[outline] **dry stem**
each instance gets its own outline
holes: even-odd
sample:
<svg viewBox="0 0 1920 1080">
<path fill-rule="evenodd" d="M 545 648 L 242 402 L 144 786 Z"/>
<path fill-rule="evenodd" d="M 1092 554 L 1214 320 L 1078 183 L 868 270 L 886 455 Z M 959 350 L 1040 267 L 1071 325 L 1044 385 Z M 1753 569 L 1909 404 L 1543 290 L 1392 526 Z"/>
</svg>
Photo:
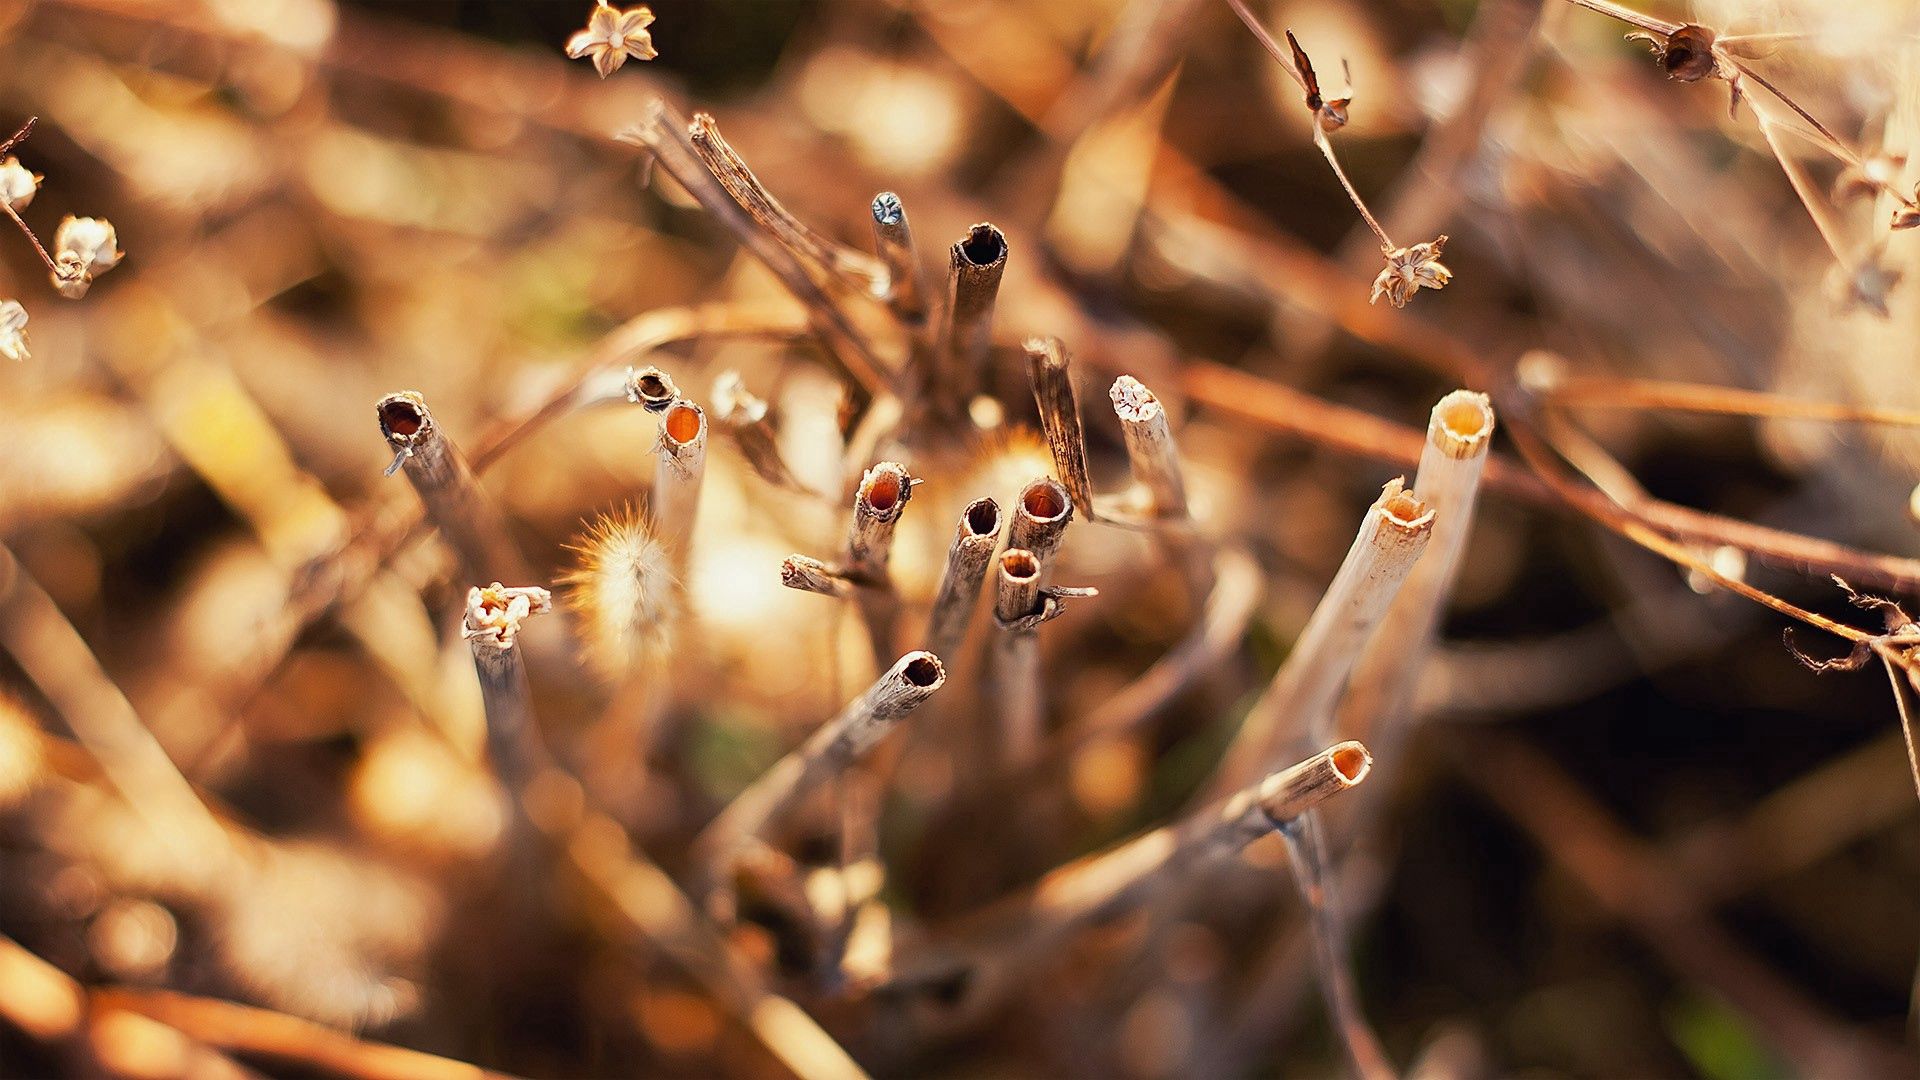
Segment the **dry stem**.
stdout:
<svg viewBox="0 0 1920 1080">
<path fill-rule="evenodd" d="M 1025 344 L 1029 373 L 1041 426 L 1057 471 L 1075 507 L 1082 514 L 1092 518 L 1092 493 L 1087 464 L 1085 439 L 1078 405 L 1070 374 L 1068 356 L 1059 338 L 1029 338 Z"/>
<path fill-rule="evenodd" d="M 1185 518 L 1188 512 L 1184 479 L 1176 444 L 1165 409 L 1152 391 L 1131 375 L 1121 375 L 1111 386 L 1110 397 L 1120 422 L 1133 477 L 1146 496 L 1147 512 L 1157 518 Z"/>
<path fill-rule="evenodd" d="M 1033 480 L 1023 488 L 1016 500 L 1008 535 L 1008 546 L 1031 552 L 1039 564 L 1043 581 L 1050 571 L 1054 560 L 1073 515 L 1073 505 L 1065 486 L 1050 477 Z"/>
<path fill-rule="evenodd" d="M 928 375 L 931 384 L 923 388 L 928 403 L 949 418 L 964 417 L 968 403 L 980 389 L 990 355 L 994 307 L 1009 251 L 1005 237 L 991 222 L 972 225 L 967 236 L 951 246 L 946 300 L 936 338 L 937 353 Z"/>
<path fill-rule="evenodd" d="M 641 124 L 618 135 L 620 141 L 650 150 L 659 164 L 781 281 L 782 285 L 806 307 L 809 321 L 846 382 L 865 396 L 872 397 L 888 390 L 892 380 L 864 338 L 808 273 L 796 253 L 752 219 L 708 168 L 694 142 L 690 129 L 664 102 L 655 102 Z"/>
<path fill-rule="evenodd" d="M 928 289 L 918 257 L 906 211 L 898 195 L 892 192 L 881 192 L 873 199 L 870 207 L 876 248 L 886 268 L 886 286 L 884 298 L 895 315 L 910 326 L 917 326 L 926 319 Z"/>
<path fill-rule="evenodd" d="M 1325 741 L 1332 710 L 1361 651 L 1420 560 L 1436 530 L 1436 511 L 1396 480 L 1389 482 L 1365 515 L 1345 559 L 1271 684 L 1249 711 L 1206 791 L 1216 798 L 1270 769 L 1299 741 Z"/>
<path fill-rule="evenodd" d="M 933 605 L 926 637 L 928 650 L 942 656 L 956 656 L 965 635 L 1002 530 L 1002 516 L 997 502 L 990 497 L 971 502 L 962 512 Z"/>
<path fill-rule="evenodd" d="M 498 510 L 484 492 L 460 451 L 438 426 L 419 392 L 404 391 L 383 396 L 375 405 L 380 428 L 396 458 L 388 471 L 402 470 L 424 504 L 429 519 L 454 550 L 464 582 L 527 578 L 524 562 Z"/>
<path fill-rule="evenodd" d="M 676 573 L 684 580 L 691 549 L 691 540 L 705 468 L 708 429 L 705 412 L 698 406 L 681 398 L 661 410 L 654 482 L 649 501 L 649 514 L 654 536 L 667 551 Z"/>
<path fill-rule="evenodd" d="M 516 791 L 528 782 L 546 758 L 535 723 L 521 651 L 515 647 L 523 619 L 552 610 L 551 595 L 544 587 L 507 588 L 496 582 L 487 587 L 470 588 L 461 630 L 470 647 L 481 687 L 486 720 L 488 752 L 497 772 L 510 791 Z"/>
<path fill-rule="evenodd" d="M 734 441 L 748 464 L 758 476 L 773 486 L 808 495 L 819 495 L 795 476 L 778 448 L 776 437 L 777 427 L 767 402 L 748 391 L 739 372 L 728 370 L 716 375 L 712 396 L 715 421 Z"/>
<path fill-rule="evenodd" d="M 1063 613 L 1065 599 L 1097 595 L 1098 590 L 1043 588 L 1043 566 L 1036 553 L 1016 546 L 1001 554 L 996 582 L 995 621 L 1001 633 L 996 634 L 992 662 L 1001 727 L 1000 753 L 1007 768 L 1023 768 L 1037 756 L 1044 728 L 1044 701 L 1036 628 Z"/>
<path fill-rule="evenodd" d="M 867 754 L 902 720 L 944 684 L 946 674 L 939 658 L 930 652 L 916 651 L 905 654 L 841 712 L 739 794 L 702 832 L 693 846 L 706 890 L 727 888 L 732 861 L 820 785 L 842 774 L 851 764 Z"/>
</svg>

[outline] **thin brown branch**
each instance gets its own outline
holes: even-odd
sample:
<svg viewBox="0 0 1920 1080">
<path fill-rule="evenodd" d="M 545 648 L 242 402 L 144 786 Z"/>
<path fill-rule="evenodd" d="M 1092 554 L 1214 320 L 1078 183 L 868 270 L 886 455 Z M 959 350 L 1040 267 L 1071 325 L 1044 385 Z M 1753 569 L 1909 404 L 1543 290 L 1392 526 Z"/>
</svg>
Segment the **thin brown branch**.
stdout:
<svg viewBox="0 0 1920 1080">
<path fill-rule="evenodd" d="M 1025 344 L 1030 379 L 1040 423 L 1058 474 L 1062 480 L 1075 509 L 1092 519 L 1092 493 L 1087 464 L 1085 438 L 1065 347 L 1056 337 L 1029 338 Z"/>
<path fill-rule="evenodd" d="M 463 455 L 436 422 L 420 393 L 404 391 L 383 396 L 375 405 L 380 429 L 395 457 L 388 471 L 402 470 L 419 496 L 428 516 L 458 557 L 463 583 L 514 579 L 523 580 L 530 576 L 498 510 L 481 488 Z"/>
<path fill-rule="evenodd" d="M 780 280 L 781 284 L 806 308 L 809 322 L 820 337 L 843 379 L 863 396 L 872 397 L 890 390 L 892 378 L 859 331 L 808 273 L 796 254 L 757 224 L 737 203 L 710 171 L 695 148 L 690 129 L 664 102 L 655 102 L 643 123 L 620 134 L 620 141 L 649 150 L 663 168 Z"/>
<path fill-rule="evenodd" d="M 1541 403 L 1553 407 L 1657 410 L 1751 417 L 1920 427 L 1920 411 L 1876 406 L 1799 400 L 1768 392 L 1661 380 L 1580 376 L 1557 381 L 1541 390 Z"/>
<path fill-rule="evenodd" d="M 928 650 L 942 656 L 956 656 L 966 633 L 1003 527 L 1003 518 L 998 504 L 993 498 L 982 498 L 971 503 L 962 511 L 932 608 L 926 637 Z"/>
<path fill-rule="evenodd" d="M 870 752 L 904 719 L 944 685 L 946 674 L 939 658 L 932 653 L 917 650 L 901 657 L 855 700 L 742 792 L 701 832 L 693 847 L 706 892 L 714 891 L 724 915 L 731 864 L 747 846 L 759 840 L 806 797 Z"/>
<path fill-rule="evenodd" d="M 875 258 L 824 237 L 805 225 L 768 192 L 737 152 L 723 139 L 711 114 L 696 112 L 687 128 L 691 146 L 704 165 L 736 203 L 764 231 L 801 258 L 868 294 L 876 293 L 889 279 L 887 266 Z"/>
<path fill-rule="evenodd" d="M 715 422 L 734 442 L 751 469 L 768 484 L 797 493 L 819 497 L 818 493 L 797 478 L 779 449 L 777 442 L 778 425 L 768 403 L 750 392 L 737 371 L 729 370 L 716 375 L 712 395 Z"/>
<path fill-rule="evenodd" d="M 1005 236 L 991 222 L 973 225 L 966 236 L 950 247 L 946 300 L 935 336 L 935 352 L 922 389 L 925 403 L 948 418 L 964 417 L 968 405 L 982 387 L 991 351 L 994 311 L 1009 251 Z"/>
</svg>

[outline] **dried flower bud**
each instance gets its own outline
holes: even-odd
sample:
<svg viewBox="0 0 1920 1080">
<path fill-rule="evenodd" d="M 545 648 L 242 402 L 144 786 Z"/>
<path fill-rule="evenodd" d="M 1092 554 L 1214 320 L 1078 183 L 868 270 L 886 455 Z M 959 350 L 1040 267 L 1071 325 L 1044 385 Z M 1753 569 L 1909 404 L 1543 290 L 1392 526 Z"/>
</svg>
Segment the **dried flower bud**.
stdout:
<svg viewBox="0 0 1920 1080">
<path fill-rule="evenodd" d="M 1644 42 L 1652 48 L 1657 61 L 1670 79 L 1689 83 L 1712 77 L 1725 77 L 1715 52 L 1715 38 L 1712 31 L 1699 25 L 1683 25 L 1665 38 L 1649 33 L 1628 34 L 1628 40 Z"/>
<path fill-rule="evenodd" d="M 43 177 L 28 170 L 14 156 L 8 156 L 0 161 L 0 198 L 16 212 L 25 209 L 31 202 Z"/>
<path fill-rule="evenodd" d="M 118 248 L 115 230 L 111 223 L 102 218 L 78 218 L 70 216 L 64 219 L 56 232 L 53 283 L 62 296 L 77 300 L 85 295 L 94 278 L 118 264 L 124 253 Z"/>
<path fill-rule="evenodd" d="M 24 308 L 16 300 L 8 299 L 0 302 L 0 355 L 14 361 L 22 361 L 29 358 L 26 328 L 28 316 Z"/>
<path fill-rule="evenodd" d="M 647 28 L 654 20 L 653 12 L 644 5 L 626 9 L 616 9 L 603 1 L 592 12 L 587 28 L 576 33 L 569 40 L 566 50 L 568 56 L 575 59 L 590 56 L 602 79 L 620 68 L 630 56 L 640 60 L 650 60 L 657 55 Z"/>
<path fill-rule="evenodd" d="M 1374 283 L 1369 303 L 1376 303 L 1384 294 L 1396 308 L 1404 306 L 1420 288 L 1442 289 L 1451 281 L 1452 272 L 1438 261 L 1448 238 L 1444 233 L 1433 241 L 1395 249 L 1386 253 L 1387 264 Z"/>
</svg>

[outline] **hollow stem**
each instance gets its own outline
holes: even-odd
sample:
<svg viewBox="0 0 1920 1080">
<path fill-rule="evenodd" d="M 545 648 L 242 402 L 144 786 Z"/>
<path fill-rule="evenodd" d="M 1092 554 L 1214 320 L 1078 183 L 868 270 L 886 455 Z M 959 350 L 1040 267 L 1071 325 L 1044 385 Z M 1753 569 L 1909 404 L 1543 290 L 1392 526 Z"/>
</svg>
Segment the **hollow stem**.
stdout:
<svg viewBox="0 0 1920 1080">
<path fill-rule="evenodd" d="M 463 581 L 526 580 L 525 565 L 496 506 L 481 489 L 474 474 L 455 444 L 440 429 L 420 393 L 404 391 L 383 396 L 375 405 L 380 428 L 395 456 L 389 473 L 399 468 L 415 489 L 432 523 L 456 553 Z"/>
<path fill-rule="evenodd" d="M 922 388 L 928 404 L 950 419 L 964 416 L 969 403 L 980 390 L 990 357 L 994 311 L 1009 249 L 1003 233 L 989 222 L 973 225 L 967 236 L 950 246 L 946 302 L 936 336 L 936 354 L 927 376 L 931 384 Z"/>
<path fill-rule="evenodd" d="M 928 651 L 907 652 L 842 711 L 740 793 L 701 833 L 693 846 L 706 891 L 727 890 L 731 864 L 747 846 L 778 824 L 801 800 L 870 752 L 895 726 L 945 684 L 945 671 L 939 658 Z"/>
<path fill-rule="evenodd" d="M 660 414 L 655 475 L 649 503 L 649 512 L 654 536 L 666 550 L 677 575 L 685 580 L 700 492 L 705 472 L 708 427 L 704 409 L 681 398 L 664 407 Z"/>
<path fill-rule="evenodd" d="M 1056 589 L 1043 586 L 1043 565 L 1036 552 L 1013 546 L 999 557 L 994 613 L 999 632 L 994 639 L 992 666 L 1000 725 L 1000 759 L 1007 769 L 1025 768 L 1036 757 L 1043 736 L 1045 707 L 1036 628 L 1063 613 L 1065 599 L 1098 595 L 1095 589 Z"/>
<path fill-rule="evenodd" d="M 963 641 L 1003 527 L 1003 517 L 998 503 L 993 498 L 982 498 L 970 503 L 961 514 L 933 604 L 926 637 L 928 649 L 941 656 L 956 656 Z"/>
<path fill-rule="evenodd" d="M 1221 797 L 1274 767 L 1298 742 L 1325 742 L 1333 709 L 1361 651 L 1417 566 L 1437 531 L 1435 509 L 1396 480 L 1389 482 L 1364 516 L 1348 554 L 1273 680 L 1248 712 L 1206 790 L 1213 797 Z"/>
<path fill-rule="evenodd" d="M 1038 562 L 1043 580 L 1050 571 L 1073 515 L 1073 505 L 1065 486 L 1051 478 L 1039 478 L 1024 486 L 1015 503 L 1008 532 L 1008 547 L 1030 551 Z"/>
</svg>

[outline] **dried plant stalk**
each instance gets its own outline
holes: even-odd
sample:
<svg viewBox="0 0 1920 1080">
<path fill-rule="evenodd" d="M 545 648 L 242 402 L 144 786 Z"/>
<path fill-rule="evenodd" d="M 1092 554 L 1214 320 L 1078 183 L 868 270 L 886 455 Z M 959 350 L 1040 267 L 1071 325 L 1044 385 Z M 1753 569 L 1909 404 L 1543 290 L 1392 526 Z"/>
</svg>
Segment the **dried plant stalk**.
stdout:
<svg viewBox="0 0 1920 1080">
<path fill-rule="evenodd" d="M 1150 900 L 1159 890 L 1183 888 L 1194 880 L 1194 872 L 1211 861 L 1233 854 L 1327 800 L 1364 782 L 1371 768 L 1371 755 L 1360 742 L 1341 742 L 1268 777 L 1174 824 L 1156 829 L 1110 849 L 1075 860 L 1046 874 L 1031 890 L 970 915 L 951 928 L 926 954 L 903 966 L 893 985 L 908 988 L 927 977 L 950 978 L 957 963 L 966 974 L 966 996 L 956 1004 L 960 1012 L 979 1016 L 1018 986 L 1023 972 L 1052 953 L 1078 929 L 1109 920 Z"/>
<path fill-rule="evenodd" d="M 1057 471 L 1076 509 L 1085 516 L 1092 517 L 1092 493 L 1087 464 L 1085 439 L 1078 405 L 1070 375 L 1068 356 L 1060 339 L 1035 337 L 1025 343 L 1029 373 L 1041 426 Z"/>
<path fill-rule="evenodd" d="M 693 845 L 708 888 L 725 885 L 729 865 L 749 843 L 757 839 L 804 798 L 868 753 L 903 719 L 945 684 L 945 671 L 939 658 L 931 652 L 915 651 L 902 656 L 861 695 L 741 793 L 701 833 Z"/>
<path fill-rule="evenodd" d="M 862 587 L 854 595 L 871 640 L 876 664 L 884 664 L 893 651 L 898 634 L 899 602 L 888 573 L 894 530 L 911 496 L 915 482 L 903 466 L 895 462 L 881 462 L 865 472 L 856 494 L 854 514 L 848 537 L 847 554 L 842 573 Z"/>
<path fill-rule="evenodd" d="M 860 288 L 863 292 L 876 293 L 888 279 L 887 266 L 873 257 L 821 236 L 794 216 L 768 192 L 736 151 L 723 139 L 711 114 L 696 113 L 687 127 L 691 146 L 710 172 L 743 211 L 778 242 L 825 271 Z"/>
<path fill-rule="evenodd" d="M 988 222 L 972 226 L 967 236 L 951 246 L 946 300 L 937 337 L 937 353 L 926 395 L 935 407 L 951 418 L 965 415 L 968 404 L 981 387 L 990 354 L 994 308 L 1009 249 L 1002 231 Z"/>
<path fill-rule="evenodd" d="M 1375 742 L 1382 756 L 1390 760 L 1411 717 L 1406 716 L 1418 676 L 1433 646 L 1441 616 L 1463 558 L 1495 424 L 1494 411 L 1486 395 L 1458 389 L 1442 398 L 1434 407 L 1415 483 L 1415 495 L 1438 515 L 1428 553 L 1413 572 L 1374 639 L 1368 643 L 1355 671 L 1354 691 L 1342 712 L 1342 730 Z"/>
<path fill-rule="evenodd" d="M 750 468 L 763 480 L 776 487 L 811 495 L 817 494 L 794 475 L 777 446 L 777 428 L 768 403 L 750 392 L 738 372 L 730 370 L 715 376 L 712 398 L 715 421 L 734 441 Z"/>
<path fill-rule="evenodd" d="M 1352 1074 L 1365 1080 L 1391 1080 L 1398 1075 L 1362 1009 L 1347 954 L 1341 909 L 1335 889 L 1336 876 L 1330 873 L 1322 827 L 1317 811 L 1310 811 L 1282 825 L 1279 830 L 1286 843 L 1294 879 L 1309 917 L 1309 934 L 1314 950 L 1315 970 L 1330 1021 L 1344 1048 Z"/>
<path fill-rule="evenodd" d="M 1040 478 L 1031 482 L 1022 489 L 1015 503 L 1008 534 L 1008 548 L 1018 548 L 1031 552 L 1040 564 L 1043 580 L 1051 567 L 1073 514 L 1073 505 L 1065 486 L 1051 478 Z"/>
<path fill-rule="evenodd" d="M 784 559 L 781 570 L 782 585 L 789 588 L 842 599 L 852 597 L 858 590 L 858 586 L 844 576 L 834 567 L 820 560 L 803 555 L 795 554 Z"/>
<path fill-rule="evenodd" d="M 856 493 L 853 521 L 849 532 L 845 570 L 846 575 L 864 584 L 885 586 L 895 527 L 912 495 L 914 482 L 904 465 L 891 461 L 877 464 L 865 472 Z"/>
<path fill-rule="evenodd" d="M 890 191 L 878 193 L 872 201 L 871 210 L 876 249 L 887 270 L 884 298 L 896 316 L 909 325 L 918 325 L 926 319 L 928 290 L 920 264 L 905 207 L 898 195 Z"/>
<path fill-rule="evenodd" d="M 982 498 L 970 503 L 962 512 L 933 605 L 927 633 L 927 647 L 937 655 L 954 656 L 963 640 L 1000 536 L 1003 521 L 998 503 L 993 498 Z"/>
<path fill-rule="evenodd" d="M 494 504 L 483 492 L 462 454 L 436 423 L 422 396 L 414 391 L 403 391 L 383 396 L 375 405 L 381 431 L 396 456 L 388 471 L 402 470 L 424 504 L 429 518 L 456 553 L 465 582 L 526 578 L 525 563 Z"/>
<path fill-rule="evenodd" d="M 1323 739 L 1335 704 L 1359 655 L 1430 543 L 1436 528 L 1436 511 L 1396 481 L 1390 481 L 1365 516 L 1343 563 L 1279 671 L 1244 720 L 1207 790 L 1216 797 L 1239 787 L 1269 769 L 1298 741 Z"/>
<path fill-rule="evenodd" d="M 684 579 L 705 468 L 708 429 L 704 409 L 683 399 L 674 401 L 661 412 L 655 476 L 648 508 L 654 537 L 665 547 L 676 572 Z"/>
<path fill-rule="evenodd" d="M 516 646 L 521 623 L 531 615 L 547 613 L 552 607 L 551 593 L 542 587 L 507 587 L 496 582 L 486 587 L 470 588 L 461 631 L 470 646 L 482 691 L 489 757 L 502 781 L 515 792 L 529 781 L 546 758 L 534 720 L 521 651 Z"/>
<path fill-rule="evenodd" d="M 1033 761 L 1038 752 L 1044 727 L 1044 703 L 1036 628 L 1062 613 L 1065 599 L 1098 595 L 1095 589 L 1064 589 L 1043 587 L 1043 564 L 1033 551 L 1015 547 L 1001 554 L 996 582 L 995 619 L 1000 632 L 995 636 L 992 663 L 1001 728 L 1000 753 L 1008 768 L 1021 768 Z"/>
<path fill-rule="evenodd" d="M 51 597 L 4 544 L 0 542 L 0 642 L 28 679 L 36 686 L 99 765 L 109 784 L 149 823 L 157 841 L 173 849 L 176 858 L 191 865 L 209 865 L 229 854 L 228 834 L 103 667 L 87 643 Z"/>
<path fill-rule="evenodd" d="M 1152 391 L 1131 375 L 1122 375 L 1111 386 L 1110 397 L 1120 422 L 1133 477 L 1146 496 L 1148 514 L 1158 518 L 1185 518 L 1189 513 L 1181 463 L 1165 409 Z"/>
<path fill-rule="evenodd" d="M 655 102 L 641 124 L 618 135 L 620 141 L 651 151 L 656 162 L 732 233 L 806 308 L 810 325 L 826 346 L 825 351 L 849 386 L 867 398 L 889 390 L 892 379 L 849 319 L 811 277 L 795 252 L 759 225 L 739 205 L 710 171 L 694 144 L 688 126 L 663 102 Z"/>
</svg>

